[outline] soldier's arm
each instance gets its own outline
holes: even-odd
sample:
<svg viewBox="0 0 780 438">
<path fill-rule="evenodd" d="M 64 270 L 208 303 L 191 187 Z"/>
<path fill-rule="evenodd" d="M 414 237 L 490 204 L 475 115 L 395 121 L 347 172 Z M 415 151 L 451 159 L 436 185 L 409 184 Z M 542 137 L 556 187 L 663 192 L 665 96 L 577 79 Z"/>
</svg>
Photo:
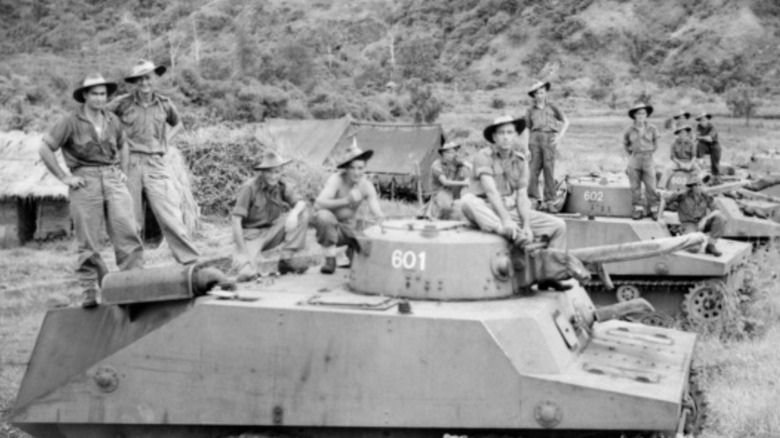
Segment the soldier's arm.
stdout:
<svg viewBox="0 0 780 438">
<path fill-rule="evenodd" d="M 235 215 L 233 215 L 231 220 L 232 236 L 238 253 L 244 255 L 247 253 L 246 247 L 243 236 L 242 223 L 243 217 Z"/>
<path fill-rule="evenodd" d="M 73 189 L 77 189 L 85 184 L 84 180 L 80 177 L 68 174 L 61 168 L 57 160 L 55 153 L 63 144 L 70 134 L 70 129 L 68 121 L 63 119 L 48 133 L 44 135 L 43 140 L 39 148 L 39 154 L 46 168 L 58 179 Z"/>
<path fill-rule="evenodd" d="M 339 208 L 350 206 L 351 202 L 349 196 L 338 198 L 336 197 L 338 192 L 339 182 L 339 175 L 332 175 L 326 182 L 325 186 L 316 199 L 315 204 L 315 208 L 333 210 Z"/>
<path fill-rule="evenodd" d="M 496 212 L 501 220 L 504 231 L 507 229 L 517 228 L 517 224 L 512 221 L 511 217 L 504 205 L 502 197 L 498 190 L 493 176 L 484 172 L 479 178 L 486 196 L 488 202 Z"/>
<path fill-rule="evenodd" d="M 380 221 L 384 220 L 385 216 L 381 209 L 379 202 L 379 198 L 376 190 L 373 184 L 366 180 L 365 194 L 367 199 L 369 209 L 374 217 L 375 218 Z"/>
<path fill-rule="evenodd" d="M 561 110 L 554 106 L 555 113 L 558 118 L 562 123 L 561 129 L 556 138 L 556 143 L 560 143 L 564 136 L 570 124 L 569 120 Z"/>
<path fill-rule="evenodd" d="M 516 208 L 523 225 L 523 228 L 529 239 L 533 239 L 533 234 L 530 225 L 531 203 L 527 194 L 529 169 L 526 161 L 523 161 L 524 170 L 517 190 Z"/>
</svg>

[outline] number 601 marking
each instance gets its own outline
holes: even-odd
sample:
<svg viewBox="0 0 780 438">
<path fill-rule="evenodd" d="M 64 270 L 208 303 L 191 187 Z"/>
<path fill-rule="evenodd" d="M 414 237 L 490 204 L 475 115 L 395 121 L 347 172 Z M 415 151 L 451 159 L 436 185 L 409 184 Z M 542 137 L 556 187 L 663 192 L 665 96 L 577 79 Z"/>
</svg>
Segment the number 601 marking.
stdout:
<svg viewBox="0 0 780 438">
<path fill-rule="evenodd" d="M 426 255 L 424 251 L 417 253 L 410 251 L 395 250 L 392 254 L 391 261 L 393 268 L 400 269 L 414 269 L 425 270 Z"/>
</svg>

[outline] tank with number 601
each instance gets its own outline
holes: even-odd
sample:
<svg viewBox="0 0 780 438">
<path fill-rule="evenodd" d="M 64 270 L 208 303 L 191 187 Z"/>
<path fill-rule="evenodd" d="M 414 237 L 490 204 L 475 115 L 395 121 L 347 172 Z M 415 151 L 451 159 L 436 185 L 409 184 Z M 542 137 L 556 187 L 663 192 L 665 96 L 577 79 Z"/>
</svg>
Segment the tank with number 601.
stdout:
<svg viewBox="0 0 780 438">
<path fill-rule="evenodd" d="M 681 251 L 639 260 L 604 263 L 602 276 L 584 285 L 596 303 L 606 304 L 644 297 L 656 307 L 657 313 L 641 316 L 638 320 L 647 324 L 667 326 L 682 316 L 696 323 L 707 323 L 719 320 L 724 314 L 727 295 L 739 294 L 744 286 L 743 267 L 751 251 L 750 243 L 721 239 L 717 244 L 723 255 L 716 257 L 703 253 L 703 247 L 693 253 Z M 568 194 L 562 216 L 567 224 L 567 243 L 569 249 L 647 241 L 671 237 L 673 234 L 666 222 L 653 220 L 649 217 L 639 220 L 631 220 L 632 198 L 626 175 L 600 176 L 571 177 L 567 180 Z M 608 274 L 606 283 L 603 274 Z"/>
<path fill-rule="evenodd" d="M 399 437 L 541 432 L 548 433 L 610 431 L 619 436 L 630 431 L 653 431 L 670 436 L 698 431 L 702 421 L 701 399 L 689 376 L 696 335 L 619 320 L 626 313 L 651 309 L 643 300 L 597 308 L 576 280 L 566 280 L 572 289 L 562 292 L 536 290 L 540 263 L 552 253 L 541 247 L 512 248 L 504 238 L 472 229 L 463 223 L 396 220 L 368 228 L 360 236 L 352 267 L 327 276 L 316 272 L 239 284 L 236 291 L 200 296 L 189 288 L 212 283 L 198 268 L 163 268 L 143 275 L 111 274 L 104 283 L 103 302 L 96 310 L 58 309 L 47 313 L 11 416 L 11 422 L 37 437 L 200 437 L 311 436 Z M 664 252 L 704 238 L 698 235 L 642 244 Z M 620 253 L 624 247 L 605 247 L 600 252 Z M 156 300 L 156 290 L 164 291 L 165 301 Z M 142 278 L 158 278 L 156 287 Z"/>
</svg>

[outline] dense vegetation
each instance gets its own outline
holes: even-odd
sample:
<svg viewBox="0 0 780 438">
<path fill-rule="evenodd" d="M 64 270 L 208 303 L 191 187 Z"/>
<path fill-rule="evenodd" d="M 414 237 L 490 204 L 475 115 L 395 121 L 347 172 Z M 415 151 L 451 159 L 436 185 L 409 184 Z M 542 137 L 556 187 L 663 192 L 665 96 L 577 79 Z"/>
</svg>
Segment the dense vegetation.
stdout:
<svg viewBox="0 0 780 438">
<path fill-rule="evenodd" d="M 5 61 L 0 66 L 0 123 L 3 128 L 40 129 L 51 116 L 72 105 L 68 93 L 87 70 L 98 69 L 117 79 L 136 58 L 146 57 L 171 67 L 165 81 L 166 91 L 188 109 L 189 122 L 258 121 L 266 117 L 329 118 L 346 115 L 369 120 L 434 120 L 449 104 L 443 89 L 459 93 L 527 85 L 542 76 L 558 81 L 560 96 L 583 99 L 588 106 L 621 107 L 638 98 L 651 99 L 669 88 L 703 101 L 705 96 L 727 102 L 735 114 L 746 111 L 745 96 L 771 98 L 780 75 L 776 68 L 779 7 L 774 0 L 721 0 L 717 1 L 525 0 L 276 0 L 263 2 L 247 0 L 0 0 L 0 53 Z M 509 102 L 497 97 L 491 107 L 501 109 Z"/>
</svg>

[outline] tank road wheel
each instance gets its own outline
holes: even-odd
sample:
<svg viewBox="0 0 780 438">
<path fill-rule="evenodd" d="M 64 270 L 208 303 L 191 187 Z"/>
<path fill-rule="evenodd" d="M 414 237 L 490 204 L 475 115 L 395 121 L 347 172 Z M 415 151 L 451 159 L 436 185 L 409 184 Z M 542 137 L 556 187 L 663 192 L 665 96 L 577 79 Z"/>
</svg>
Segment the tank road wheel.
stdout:
<svg viewBox="0 0 780 438">
<path fill-rule="evenodd" d="M 634 285 L 630 284 L 623 284 L 618 287 L 616 291 L 616 297 L 618 302 L 624 302 L 641 297 L 640 291 L 638 287 Z"/>
<path fill-rule="evenodd" d="M 664 313 L 660 312 L 654 312 L 645 314 L 636 319 L 637 322 L 647 325 L 652 326 L 666 328 L 671 328 L 674 324 L 674 318 Z"/>
<path fill-rule="evenodd" d="M 695 323 L 709 323 L 718 320 L 722 315 L 724 311 L 724 296 L 725 286 L 722 281 L 709 281 L 695 284 L 684 297 L 683 304 L 683 311 L 688 320 Z"/>
</svg>

